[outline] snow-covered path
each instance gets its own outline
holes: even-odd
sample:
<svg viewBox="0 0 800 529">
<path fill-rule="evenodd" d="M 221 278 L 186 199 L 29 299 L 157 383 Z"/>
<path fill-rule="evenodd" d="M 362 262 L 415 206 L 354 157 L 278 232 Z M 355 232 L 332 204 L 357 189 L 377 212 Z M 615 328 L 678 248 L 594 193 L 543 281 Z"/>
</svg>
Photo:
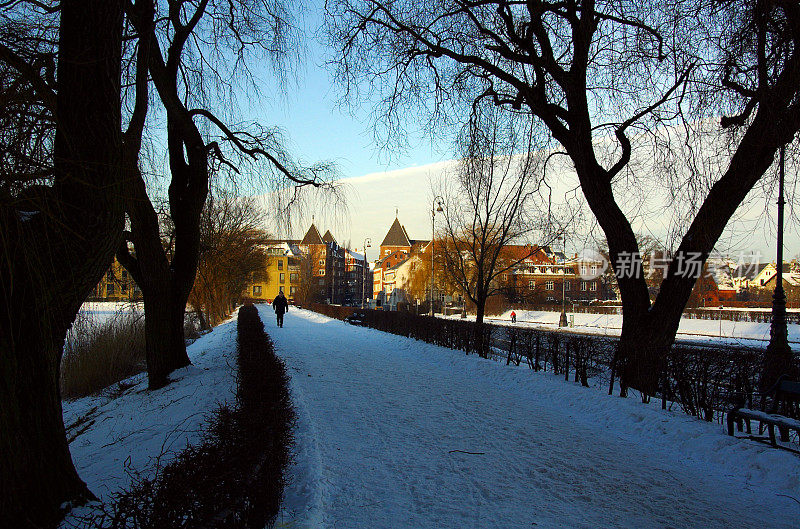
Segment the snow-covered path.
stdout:
<svg viewBox="0 0 800 529">
<path fill-rule="evenodd" d="M 283 329 L 278 329 L 270 307 L 261 306 L 262 318 L 292 376 L 292 388 L 299 415 L 295 466 L 278 526 L 340 528 L 380 528 L 733 527 L 798 527 L 800 504 L 786 496 L 800 497 L 800 458 L 792 454 L 725 436 L 720 427 L 628 399 L 611 398 L 594 389 L 585 389 L 547 374 L 538 374 L 374 330 L 358 328 L 306 311 L 290 309 Z"/>
</svg>

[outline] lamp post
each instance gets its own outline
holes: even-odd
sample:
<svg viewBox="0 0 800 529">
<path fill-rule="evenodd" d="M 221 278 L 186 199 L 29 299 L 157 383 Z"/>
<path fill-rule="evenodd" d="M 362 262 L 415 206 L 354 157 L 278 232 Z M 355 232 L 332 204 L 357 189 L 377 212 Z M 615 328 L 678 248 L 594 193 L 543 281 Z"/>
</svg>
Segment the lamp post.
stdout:
<svg viewBox="0 0 800 529">
<path fill-rule="evenodd" d="M 363 252 L 364 250 L 364 271 L 362 275 L 362 289 L 361 308 L 364 309 L 365 307 L 365 299 L 366 301 L 365 293 L 368 264 L 366 252 L 367 248 L 371 247 L 371 238 L 366 238 L 364 241 Z"/>
<path fill-rule="evenodd" d="M 792 353 L 788 343 L 786 317 L 786 298 L 782 283 L 783 255 L 784 195 L 785 146 L 781 146 L 779 154 L 779 193 L 778 202 L 776 284 L 773 296 L 771 325 L 770 330 L 770 341 L 766 351 L 760 384 L 760 390 L 765 390 L 772 386 L 780 375 L 789 374 L 792 367 Z"/>
<path fill-rule="evenodd" d="M 565 294 L 566 272 L 566 252 L 565 248 L 566 240 L 565 236 L 563 234 L 557 237 L 562 243 L 562 254 L 564 255 L 564 259 L 562 263 L 562 311 L 559 320 L 559 327 L 565 327 L 569 324 L 567 322 L 566 311 Z"/>
<path fill-rule="evenodd" d="M 436 212 L 443 212 L 442 205 L 444 201 L 442 197 L 437 195 L 433 200 L 431 212 L 432 224 L 431 240 L 430 244 L 431 249 L 430 294 L 430 310 L 429 315 L 434 316 L 434 302 L 433 298 L 434 284 L 434 256 L 435 216 Z"/>
</svg>

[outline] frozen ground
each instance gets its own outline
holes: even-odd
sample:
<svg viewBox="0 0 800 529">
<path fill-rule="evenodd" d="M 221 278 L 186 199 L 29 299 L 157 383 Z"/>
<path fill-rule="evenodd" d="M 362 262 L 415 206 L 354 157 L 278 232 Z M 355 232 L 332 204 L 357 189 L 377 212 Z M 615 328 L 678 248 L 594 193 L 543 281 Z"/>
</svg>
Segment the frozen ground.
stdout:
<svg viewBox="0 0 800 529">
<path fill-rule="evenodd" d="M 704 423 L 677 412 L 672 413 L 573 384 L 547 374 L 539 374 L 373 330 L 355 327 L 292 307 L 283 329 L 277 329 L 270 307 L 261 306 L 262 317 L 292 375 L 292 390 L 299 417 L 290 483 L 278 526 L 305 528 L 379 528 L 734 527 L 796 527 L 800 509 L 800 457 L 753 442 L 726 437 L 721 425 Z M 155 392 L 145 391 L 145 375 L 133 376 L 121 391 L 64 403 L 64 415 L 76 468 L 94 492 L 104 498 L 129 483 L 128 471 L 150 472 L 186 445 L 200 440 L 206 417 L 221 403 L 232 403 L 234 391 L 235 322 L 227 322 L 188 348 L 194 365 L 174 373 L 175 383 Z"/>
<path fill-rule="evenodd" d="M 108 499 L 112 493 L 130 484 L 129 472 L 140 472 L 149 477 L 158 464 L 166 462 L 187 445 L 200 441 L 207 418 L 221 404 L 234 402 L 235 393 L 236 321 L 230 321 L 219 326 L 211 333 L 201 337 L 188 347 L 189 356 L 193 364 L 172 374 L 173 383 L 156 391 L 147 391 L 146 374 L 142 373 L 108 388 L 100 395 L 63 402 L 63 415 L 73 460 L 80 476 L 98 497 Z M 71 527 L 69 517 L 64 526 Z"/>
<path fill-rule="evenodd" d="M 143 312 L 143 304 L 140 302 L 124 302 L 86 302 L 82 305 L 77 318 L 84 320 L 92 324 L 101 324 L 109 320 L 124 314 L 133 313 L 138 314 Z"/>
<path fill-rule="evenodd" d="M 742 322 L 719 320 L 706 320 L 682 318 L 679 327 L 677 338 L 683 340 L 723 343 L 760 347 L 765 347 L 770 337 L 770 323 Z M 571 330 L 588 333 L 615 336 L 620 334 L 622 322 L 622 315 L 609 315 L 578 313 L 568 313 L 568 317 L 573 315 L 575 325 Z M 550 329 L 557 329 L 560 313 L 544 311 L 521 311 L 517 311 L 517 326 Z M 795 350 L 800 350 L 800 324 L 787 324 L 789 342 Z M 510 324 L 510 310 L 498 317 L 488 317 L 485 321 L 501 324 Z M 448 318 L 460 318 L 457 314 Z"/>
<path fill-rule="evenodd" d="M 800 458 L 794 454 L 726 436 L 721 425 L 704 423 L 677 412 L 662 412 L 657 405 L 644 406 L 634 398 L 609 397 L 597 389 L 586 389 L 548 374 L 536 373 L 373 330 L 355 327 L 307 311 L 290 309 L 283 329 L 276 328 L 271 308 L 261 305 L 262 318 L 292 376 L 292 390 L 299 417 L 292 478 L 277 526 L 307 528 L 572 528 L 797 527 L 800 511 Z"/>
</svg>

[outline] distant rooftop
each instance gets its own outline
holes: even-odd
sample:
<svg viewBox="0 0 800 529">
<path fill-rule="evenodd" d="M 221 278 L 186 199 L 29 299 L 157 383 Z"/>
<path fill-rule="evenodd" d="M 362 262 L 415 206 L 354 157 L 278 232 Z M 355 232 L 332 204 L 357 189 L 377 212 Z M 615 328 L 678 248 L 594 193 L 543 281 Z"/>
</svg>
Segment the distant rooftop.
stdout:
<svg viewBox="0 0 800 529">
<path fill-rule="evenodd" d="M 382 246 L 412 246 L 404 227 L 400 224 L 398 219 L 396 218 L 389 230 L 381 245 Z"/>
<path fill-rule="evenodd" d="M 311 227 L 309 229 L 302 240 L 300 244 L 305 246 L 306 245 L 318 245 L 325 244 L 316 226 L 312 223 Z"/>
</svg>

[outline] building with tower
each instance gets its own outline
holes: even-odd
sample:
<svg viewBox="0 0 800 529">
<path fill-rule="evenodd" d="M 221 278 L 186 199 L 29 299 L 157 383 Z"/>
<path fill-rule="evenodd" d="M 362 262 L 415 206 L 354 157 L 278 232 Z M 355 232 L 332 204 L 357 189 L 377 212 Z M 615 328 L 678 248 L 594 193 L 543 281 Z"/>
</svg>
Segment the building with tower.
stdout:
<svg viewBox="0 0 800 529">
<path fill-rule="evenodd" d="M 349 277 L 350 274 L 359 274 L 362 278 L 367 265 L 365 258 L 356 252 L 350 252 L 338 244 L 334 236 L 328 229 L 323 236 L 313 222 L 301 240 L 289 239 L 274 240 L 267 243 L 269 257 L 267 278 L 259 282 L 252 282 L 248 287 L 245 298 L 255 301 L 271 301 L 282 290 L 289 300 L 296 303 L 325 302 L 333 304 L 360 303 L 363 280 L 359 282 L 357 277 Z"/>
</svg>

